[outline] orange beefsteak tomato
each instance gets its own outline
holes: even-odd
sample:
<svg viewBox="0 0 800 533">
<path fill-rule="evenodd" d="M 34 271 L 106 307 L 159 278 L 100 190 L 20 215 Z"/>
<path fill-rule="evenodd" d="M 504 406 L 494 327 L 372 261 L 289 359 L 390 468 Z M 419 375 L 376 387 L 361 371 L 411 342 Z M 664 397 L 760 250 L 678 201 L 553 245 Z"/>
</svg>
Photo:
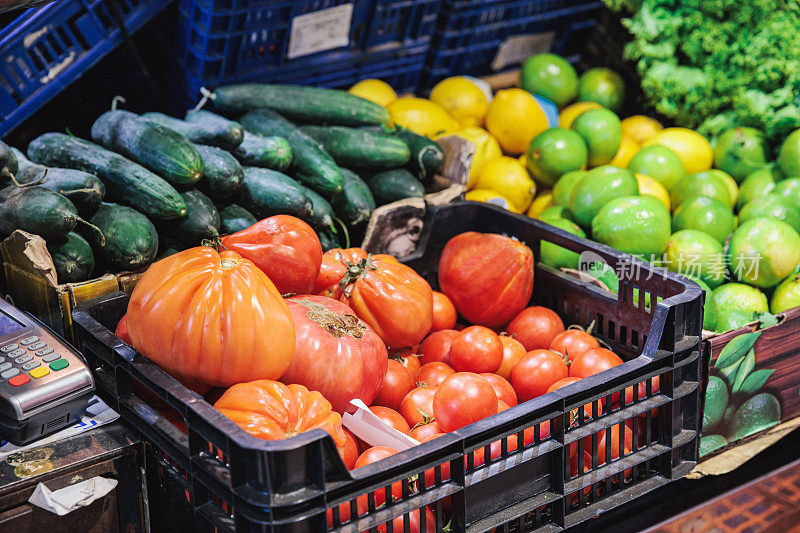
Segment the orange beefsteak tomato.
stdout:
<svg viewBox="0 0 800 533">
<path fill-rule="evenodd" d="M 257 379 L 278 379 L 291 363 L 295 348 L 294 324 L 287 305 L 269 278 L 250 261 L 231 251 L 218 252 L 209 247 L 196 247 L 162 259 L 150 267 L 135 287 L 127 311 L 128 335 L 137 350 L 176 378 L 212 386 L 228 386 Z"/>
<path fill-rule="evenodd" d="M 322 259 L 322 249 L 318 236 L 308 224 L 295 217 L 287 215 L 276 215 L 260 221 L 245 229 L 222 238 L 222 246 L 237 253 L 252 262 L 267 275 L 281 294 L 308 294 L 312 289 L 319 272 Z"/>
<path fill-rule="evenodd" d="M 441 291 L 450 298 L 461 315 L 471 323 L 497 329 L 506 324 L 528 305 L 533 290 L 534 268 L 533 253 L 529 247 L 518 241 L 501 235 L 467 232 L 450 239 L 444 249 L 439 263 L 438 278 Z"/>
</svg>

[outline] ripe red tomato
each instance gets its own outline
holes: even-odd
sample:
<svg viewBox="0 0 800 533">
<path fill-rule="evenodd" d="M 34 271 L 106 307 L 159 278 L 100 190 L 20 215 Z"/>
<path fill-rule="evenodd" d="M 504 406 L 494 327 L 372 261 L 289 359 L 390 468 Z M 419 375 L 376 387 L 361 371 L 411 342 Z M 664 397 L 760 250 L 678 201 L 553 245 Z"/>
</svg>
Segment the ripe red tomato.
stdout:
<svg viewBox="0 0 800 533">
<path fill-rule="evenodd" d="M 594 375 L 613 367 L 624 363 L 618 356 L 609 350 L 604 348 L 594 348 L 588 350 L 574 360 L 571 364 L 569 370 L 569 376 L 574 377 L 583 378 Z"/>
<path fill-rule="evenodd" d="M 450 354 L 450 350 L 453 339 L 458 336 L 459 332 L 453 329 L 448 329 L 430 333 L 420 345 L 419 352 L 421 355 L 421 363 L 424 364 L 432 362 L 440 362 L 451 365 Z"/>
<path fill-rule="evenodd" d="M 354 469 L 360 468 L 384 459 L 398 453 L 397 450 L 383 446 L 375 446 L 370 448 L 360 455 L 356 461 Z M 393 501 L 402 497 L 402 482 L 398 481 L 391 484 L 391 492 Z M 382 488 L 373 492 L 376 508 L 386 502 L 385 490 Z M 358 501 L 359 515 L 362 499 L 363 499 L 365 510 L 367 502 L 367 494 L 358 497 Z"/>
<path fill-rule="evenodd" d="M 124 342 L 129 345 L 131 345 L 131 341 L 128 333 L 127 324 L 127 315 L 124 315 L 120 321 L 119 321 L 115 330 L 115 335 Z"/>
<path fill-rule="evenodd" d="M 500 340 L 503 346 L 503 359 L 500 366 L 495 372 L 498 375 L 506 379 L 509 379 L 512 368 L 521 357 L 525 355 L 526 351 L 524 347 L 520 342 L 513 338 L 505 335 L 500 335 Z"/>
<path fill-rule="evenodd" d="M 322 256 L 321 267 L 312 290 L 314 294 L 320 294 L 331 297 L 341 296 L 341 288 L 337 286 L 347 272 L 346 263 L 351 263 L 356 264 L 367 257 L 367 252 L 360 248 L 352 248 L 344 249 L 334 248 L 325 252 Z M 338 295 L 334 296 L 332 293 L 336 292 L 338 288 Z"/>
<path fill-rule="evenodd" d="M 510 409 L 510 406 L 502 400 L 498 400 L 498 408 L 497 413 Z"/>
<path fill-rule="evenodd" d="M 445 363 L 437 362 L 433 362 L 429 363 L 423 364 L 413 377 L 418 386 L 437 387 L 449 376 L 456 372 L 455 370 Z"/>
<path fill-rule="evenodd" d="M 485 452 L 483 447 L 481 447 L 472 452 L 473 462 L 473 466 L 479 466 L 483 464 L 485 459 Z M 424 475 L 426 488 L 429 488 L 435 485 L 436 481 L 435 472 L 435 466 L 425 471 Z M 440 464 L 440 481 L 444 482 L 450 479 L 450 461 Z M 430 436 L 421 442 L 428 442 L 447 434 L 445 433 L 438 433 Z M 467 455 L 464 455 L 464 465 L 466 469 L 469 465 Z"/>
<path fill-rule="evenodd" d="M 505 379 L 495 374 L 489 373 L 480 374 L 484 379 L 488 380 L 494 389 L 498 399 L 506 403 L 510 407 L 516 406 L 518 402 L 516 394 L 511 384 Z"/>
<path fill-rule="evenodd" d="M 398 412 L 387 407 L 379 406 L 370 406 L 370 411 L 371 411 L 386 424 L 402 433 L 407 434 L 410 432 L 410 426 L 403 416 Z"/>
<path fill-rule="evenodd" d="M 450 298 L 461 315 L 471 323 L 493 328 L 504 326 L 529 303 L 532 291 L 534 275 L 534 263 L 532 250 L 521 242 L 501 235 L 467 232 L 456 236 L 446 244 L 439 263 L 438 278 L 442 292 Z"/>
<path fill-rule="evenodd" d="M 294 356 L 288 368 L 281 378 L 284 383 L 297 383 L 322 393 L 337 412 L 354 411 L 349 401 L 357 397 L 369 406 L 378 393 L 387 371 L 387 358 L 385 346 L 375 332 L 355 316 L 350 308 L 341 302 L 321 296 L 297 296 L 286 300 L 294 325 L 296 344 Z"/>
<path fill-rule="evenodd" d="M 450 349 L 450 359 L 455 370 L 461 372 L 471 372 L 478 373 L 493 372 L 497 370 L 502 362 L 503 346 L 498 335 L 493 331 L 482 326 L 471 326 L 461 331 L 453 340 Z"/>
<path fill-rule="evenodd" d="M 441 292 L 433 291 L 433 324 L 431 330 L 432 332 L 448 329 L 452 329 L 455 325 L 457 317 L 456 309 L 451 300 Z"/>
<path fill-rule="evenodd" d="M 412 428 L 409 434 L 411 437 L 420 442 L 425 441 L 429 437 L 435 435 L 441 434 L 441 430 L 438 425 L 435 421 L 424 424 L 418 425 Z"/>
<path fill-rule="evenodd" d="M 386 374 L 377 395 L 372 403 L 373 406 L 384 406 L 394 410 L 399 409 L 402 400 L 408 392 L 416 387 L 413 376 L 406 367 L 396 360 L 389 359 Z"/>
<path fill-rule="evenodd" d="M 419 387 L 409 392 L 401 402 L 400 413 L 411 427 L 430 422 L 433 418 L 433 399 L 436 391 L 436 387 Z"/>
<path fill-rule="evenodd" d="M 590 349 L 600 347 L 599 342 L 592 336 L 584 331 L 577 329 L 568 329 L 556 335 L 551 344 L 549 349 L 565 355 L 572 361 Z"/>
<path fill-rule="evenodd" d="M 339 449 L 340 454 L 345 465 L 349 470 L 353 469 L 356 461 L 359 455 L 359 448 L 354 435 L 347 428 L 343 427 L 346 439 L 344 446 Z"/>
<path fill-rule="evenodd" d="M 542 395 L 546 393 L 549 387 L 558 381 L 568 376 L 568 369 L 565 361 L 556 353 L 546 349 L 537 349 L 529 352 L 518 361 L 511 371 L 510 381 L 517 394 L 519 401 L 524 402 Z"/>
<path fill-rule="evenodd" d="M 598 466 L 603 466 L 606 462 L 607 447 L 612 461 L 616 460 L 620 455 L 620 434 L 621 428 L 624 428 L 623 435 L 623 453 L 626 455 L 632 453 L 633 445 L 633 430 L 625 423 L 621 423 L 611 426 L 610 431 L 607 429 L 600 430 L 597 434 L 598 443 L 597 462 Z M 584 438 L 584 449 L 591 454 L 593 436 L 590 435 Z M 623 473 L 626 478 L 631 474 L 631 469 L 628 469 Z M 606 438 L 610 432 L 610 440 Z"/>
<path fill-rule="evenodd" d="M 429 507 L 424 507 L 424 526 L 422 523 L 420 509 L 416 509 L 408 513 L 408 515 L 403 515 L 396 517 L 392 520 L 392 531 L 398 533 L 407 531 L 410 533 L 436 533 L 436 520 L 435 515 Z M 386 524 L 377 525 L 377 531 L 381 533 L 386 533 L 387 529 Z M 405 528 L 407 524 L 408 529 Z"/>
<path fill-rule="evenodd" d="M 322 260 L 322 249 L 318 236 L 308 224 L 295 217 L 287 215 L 276 215 L 262 220 L 243 230 L 223 237 L 221 242 L 223 248 L 236 252 L 243 257 L 251 261 L 268 276 L 280 293 L 309 294 L 312 290 L 319 273 Z"/>
<path fill-rule="evenodd" d="M 459 372 L 448 377 L 438 388 L 434 396 L 433 407 L 434 418 L 443 431 L 450 432 L 492 415 L 496 413 L 498 408 L 498 398 L 491 383 L 477 374 L 465 372 Z"/>
<path fill-rule="evenodd" d="M 406 367 L 413 376 L 420 367 L 421 365 L 420 360 L 420 356 L 415 353 L 411 353 L 408 349 L 400 349 L 390 354 L 390 358 L 396 360 L 405 367 Z"/>
<path fill-rule="evenodd" d="M 509 334 L 522 343 L 527 351 L 538 349 L 549 349 L 555 337 L 565 329 L 560 317 L 553 311 L 545 307 L 533 306 L 525 309 L 515 316 L 506 329 Z"/>
</svg>

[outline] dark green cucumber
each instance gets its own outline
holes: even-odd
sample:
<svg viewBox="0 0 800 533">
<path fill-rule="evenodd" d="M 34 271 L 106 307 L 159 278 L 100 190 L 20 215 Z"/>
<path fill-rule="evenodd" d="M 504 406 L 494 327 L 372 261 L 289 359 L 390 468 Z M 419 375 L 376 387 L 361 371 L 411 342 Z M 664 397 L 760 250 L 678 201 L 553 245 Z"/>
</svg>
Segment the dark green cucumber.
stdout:
<svg viewBox="0 0 800 533">
<path fill-rule="evenodd" d="M 333 159 L 321 146 L 318 142 L 301 131 L 293 124 L 275 112 L 268 109 L 260 109 L 246 113 L 240 118 L 240 122 L 247 131 L 263 135 L 278 135 L 287 139 L 291 147 L 293 159 L 292 164 L 295 177 L 306 186 L 327 197 L 337 194 L 344 185 L 344 179 L 341 171 Z"/>
<path fill-rule="evenodd" d="M 142 118 L 161 125 L 180 134 L 193 143 L 220 147 L 226 149 L 233 149 L 242 142 L 242 128 L 238 124 L 238 129 L 225 125 L 221 127 L 213 121 L 189 121 L 176 118 L 157 112 L 142 113 Z M 218 118 L 231 124 L 237 124 L 221 117 Z"/>
<path fill-rule="evenodd" d="M 12 146 L 11 150 L 15 156 L 18 164 L 18 169 L 17 174 L 29 168 L 38 166 L 37 164 L 28 160 L 22 152 Z"/>
<path fill-rule="evenodd" d="M 117 270 L 137 270 L 145 267 L 151 263 L 156 256 L 158 248 L 158 236 L 155 228 L 145 215 L 132 208 L 118 204 L 102 202 L 90 222 L 99 228 L 105 237 L 105 244 L 101 243 L 96 232 L 86 232 L 87 239 L 93 247 L 111 268 Z"/>
<path fill-rule="evenodd" d="M 49 166 L 82 170 L 95 175 L 104 183 L 110 196 L 117 200 L 133 206 L 149 217 L 156 219 L 176 219 L 186 215 L 186 205 L 179 193 L 163 179 L 140 165 L 120 155 L 84 140 L 59 133 L 47 133 L 33 140 L 28 147 L 28 156 L 32 161 Z"/>
<path fill-rule="evenodd" d="M 79 214 L 83 215 L 92 214 L 105 196 L 105 186 L 101 180 L 93 174 L 80 170 L 49 167 L 28 162 L 28 164 L 17 174 L 17 181 L 22 184 L 38 182 L 40 187 L 56 192 L 68 198 L 75 206 Z"/>
<path fill-rule="evenodd" d="M 141 164 L 172 183 L 180 185 L 192 185 L 201 178 L 203 171 L 203 161 L 189 140 L 177 132 L 133 113 L 121 110 L 114 110 L 103 113 L 92 125 L 91 136 L 94 141 Z"/>
<path fill-rule="evenodd" d="M 190 247 L 186 245 L 173 240 L 168 237 L 163 236 L 159 236 L 159 244 L 156 261 L 185 250 Z"/>
<path fill-rule="evenodd" d="M 158 228 L 160 233 L 182 243 L 195 246 L 200 245 L 202 240 L 209 240 L 219 236 L 220 224 L 220 216 L 212 201 L 198 190 L 192 189 L 180 193 L 187 206 L 187 216 L 177 221 L 172 221 L 159 224 Z"/>
<path fill-rule="evenodd" d="M 2 187 L 9 183 L 13 183 L 18 172 L 19 168 L 19 164 L 13 149 L 9 146 L 1 141 L 0 142 L 0 187 Z"/>
<path fill-rule="evenodd" d="M 186 114 L 184 120 L 189 123 L 202 127 L 204 130 L 214 134 L 216 141 L 215 143 L 206 142 L 202 144 L 212 144 L 230 150 L 235 148 L 240 145 L 243 140 L 243 127 L 238 123 L 206 110 L 189 110 Z"/>
<path fill-rule="evenodd" d="M 369 219 L 376 206 L 373 196 L 367 184 L 356 174 L 348 169 L 342 168 L 342 172 L 345 178 L 345 185 L 341 193 L 335 196 L 331 200 L 331 204 L 338 217 L 346 223 L 350 225 L 355 225 Z"/>
<path fill-rule="evenodd" d="M 237 159 L 228 152 L 220 148 L 195 144 L 195 148 L 203 159 L 204 163 L 204 175 L 196 185 L 199 190 L 214 200 L 219 200 L 227 198 L 234 194 L 241 186 L 243 179 L 243 170 Z"/>
<path fill-rule="evenodd" d="M 286 170 L 290 165 L 293 157 L 291 148 L 287 139 L 279 136 L 265 136 L 245 131 L 243 142 L 232 152 L 243 165 L 262 167 L 280 171 Z"/>
<path fill-rule="evenodd" d="M 240 84 L 219 87 L 214 91 L 212 98 L 215 107 L 221 110 L 231 112 L 245 112 L 253 109 L 268 108 L 275 110 L 290 119 L 307 123 L 351 126 L 366 125 L 379 125 L 388 123 L 390 119 L 388 112 L 384 107 L 344 91 L 306 86 L 277 85 L 267 84 Z"/>
<path fill-rule="evenodd" d="M 73 230 L 80 219 L 74 205 L 65 197 L 57 193 L 38 186 L 20 188 L 14 185 L 10 185 L 0 191 L 0 236 L 6 236 L 18 229 L 47 238 L 63 236 Z"/>
<path fill-rule="evenodd" d="M 376 127 L 362 128 L 373 133 L 383 133 L 403 141 L 408 147 L 410 151 L 410 159 L 405 167 L 421 180 L 425 181 L 441 170 L 445 159 L 444 151 L 439 144 L 427 137 L 419 135 L 407 129 L 396 126 L 392 128 Z"/>
<path fill-rule="evenodd" d="M 317 234 L 321 244 L 323 252 L 327 251 L 334 248 L 341 248 L 342 245 L 335 236 L 328 231 L 324 230 L 322 231 L 318 231 Z"/>
<path fill-rule="evenodd" d="M 305 193 L 312 202 L 312 208 L 313 212 L 308 221 L 311 226 L 318 230 L 332 228 L 335 216 L 333 208 L 327 200 L 314 191 L 306 188 Z"/>
<path fill-rule="evenodd" d="M 375 174 L 366 180 L 375 200 L 378 205 L 382 205 L 403 199 L 416 197 L 421 198 L 424 194 L 424 188 L 418 179 L 413 176 L 410 172 L 404 169 L 394 169 Z"/>
<path fill-rule="evenodd" d="M 313 126 L 304 126 L 299 129 L 318 141 L 333 158 L 337 164 L 355 168 L 398 168 L 408 163 L 410 156 L 409 147 L 400 139 L 381 133 L 375 133 L 368 130 L 336 126 L 327 127 Z"/>
<path fill-rule="evenodd" d="M 257 222 L 257 219 L 248 211 L 237 204 L 230 204 L 219 210 L 221 222 L 220 234 L 225 235 L 231 234 L 248 228 Z"/>
<path fill-rule="evenodd" d="M 55 267 L 59 283 L 74 283 L 88 280 L 95 265 L 94 255 L 91 246 L 81 235 L 73 231 L 60 238 L 48 239 L 47 248 Z"/>
<path fill-rule="evenodd" d="M 305 193 L 306 189 L 288 176 L 273 170 L 254 167 L 244 167 L 244 182 L 237 195 L 237 203 L 249 211 L 259 220 L 277 214 L 286 214 L 295 216 L 304 220 L 308 219 L 314 211 L 312 202 Z"/>
</svg>

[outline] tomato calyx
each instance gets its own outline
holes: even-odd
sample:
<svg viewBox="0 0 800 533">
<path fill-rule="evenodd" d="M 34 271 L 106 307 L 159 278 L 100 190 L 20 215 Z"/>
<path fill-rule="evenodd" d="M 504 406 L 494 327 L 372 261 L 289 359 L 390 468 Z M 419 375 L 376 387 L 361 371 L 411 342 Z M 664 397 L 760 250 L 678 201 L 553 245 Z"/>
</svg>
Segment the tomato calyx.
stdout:
<svg viewBox="0 0 800 533">
<path fill-rule="evenodd" d="M 368 271 L 377 269 L 377 268 L 372 261 L 372 255 L 369 255 L 357 263 L 347 262 L 346 265 L 346 272 L 339 283 L 345 296 L 349 298 L 352 293 L 353 284 Z"/>
<path fill-rule="evenodd" d="M 201 246 L 209 247 L 214 249 L 215 251 L 219 252 L 222 250 L 227 250 L 229 249 L 222 244 L 222 239 L 218 234 L 209 239 L 205 239 L 201 240 Z"/>
<path fill-rule="evenodd" d="M 572 361 L 570 359 L 567 351 L 564 352 L 566 353 L 562 353 L 552 349 L 550 349 L 550 351 L 558 355 L 565 363 L 568 367 L 570 366 Z"/>
<path fill-rule="evenodd" d="M 419 412 L 422 417 L 422 421 L 417 423 L 411 428 L 412 430 L 419 427 L 432 423 L 436 421 L 434 417 L 427 414 L 418 407 L 416 407 L 417 411 Z"/>
<path fill-rule="evenodd" d="M 295 299 L 294 302 L 309 309 L 306 316 L 312 321 L 318 324 L 332 336 L 336 338 L 341 338 L 349 335 L 356 339 L 362 338 L 367 328 L 355 315 L 347 314 L 340 316 L 318 303 L 302 299 Z"/>
</svg>

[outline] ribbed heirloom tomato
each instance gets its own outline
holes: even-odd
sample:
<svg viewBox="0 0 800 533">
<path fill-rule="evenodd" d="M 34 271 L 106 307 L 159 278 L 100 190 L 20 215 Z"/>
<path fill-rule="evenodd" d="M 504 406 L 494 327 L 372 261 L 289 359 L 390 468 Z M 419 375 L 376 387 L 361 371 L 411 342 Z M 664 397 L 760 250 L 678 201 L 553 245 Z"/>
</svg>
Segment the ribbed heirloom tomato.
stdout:
<svg viewBox="0 0 800 533">
<path fill-rule="evenodd" d="M 322 256 L 322 249 L 319 239 L 313 229 L 306 223 L 295 217 L 287 215 L 276 215 L 257 222 L 248 228 L 224 237 L 221 244 L 224 248 L 237 252 L 243 257 L 250 260 L 259 268 L 268 275 L 280 293 L 308 294 L 312 289 L 319 273 Z"/>
<path fill-rule="evenodd" d="M 356 408 L 350 405 L 350 400 L 358 398 L 369 405 L 378 393 L 386 373 L 388 361 L 386 349 L 380 338 L 363 322 L 356 317 L 348 306 L 333 299 L 321 296 L 297 296 L 285 300 L 295 323 L 296 346 L 294 357 L 280 380 L 285 383 L 297 383 L 319 391 L 330 401 L 335 411 L 342 413 Z"/>
<path fill-rule="evenodd" d="M 532 293 L 534 274 L 533 252 L 523 243 L 501 235 L 466 232 L 453 238 L 445 245 L 439 264 L 438 279 L 442 292 L 450 298 L 461 315 L 473 324 L 494 328 L 505 325 L 527 305 Z"/>
<path fill-rule="evenodd" d="M 176 378 L 217 386 L 228 386 L 258 379 L 278 379 L 289 366 L 295 351 L 294 324 L 287 305 L 268 277 L 250 261 L 231 251 L 218 252 L 208 247 L 196 247 L 165 258 L 152 265 L 139 281 L 131 297 L 127 313 L 127 322 L 130 339 L 137 350 Z"/>
<path fill-rule="evenodd" d="M 347 263 L 357 264 L 368 256 L 367 252 L 360 248 L 351 248 L 345 249 L 333 248 L 323 253 L 320 269 L 313 288 L 313 293 L 337 299 L 343 298 L 341 287 L 338 285 L 347 272 Z"/>
</svg>

